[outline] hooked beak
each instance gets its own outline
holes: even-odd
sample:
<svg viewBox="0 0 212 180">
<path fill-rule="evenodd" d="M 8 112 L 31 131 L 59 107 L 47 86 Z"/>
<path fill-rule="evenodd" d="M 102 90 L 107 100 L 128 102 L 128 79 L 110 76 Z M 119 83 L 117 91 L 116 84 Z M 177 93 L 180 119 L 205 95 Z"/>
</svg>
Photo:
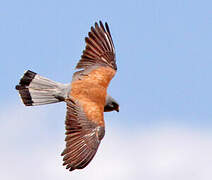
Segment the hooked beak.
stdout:
<svg viewBox="0 0 212 180">
<path fill-rule="evenodd" d="M 118 112 L 119 112 L 119 107 L 115 110 Z"/>
</svg>

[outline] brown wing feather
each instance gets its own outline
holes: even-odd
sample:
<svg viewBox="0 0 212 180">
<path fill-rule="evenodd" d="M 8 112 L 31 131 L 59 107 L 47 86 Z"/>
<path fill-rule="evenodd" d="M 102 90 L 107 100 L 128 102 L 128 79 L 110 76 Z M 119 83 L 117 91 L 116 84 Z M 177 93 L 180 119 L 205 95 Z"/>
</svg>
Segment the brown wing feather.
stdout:
<svg viewBox="0 0 212 180">
<path fill-rule="evenodd" d="M 67 105 L 67 111 L 65 124 L 66 126 L 66 147 L 62 154 L 64 162 L 65 163 L 62 164 L 67 166 L 65 167 L 71 171 L 75 169 L 81 169 L 88 165 L 96 153 L 97 150 L 101 140 L 104 136 L 104 127 L 97 124 L 89 120 L 79 104 L 79 103 L 70 99 L 66 99 Z"/>
<path fill-rule="evenodd" d="M 88 37 L 85 38 L 86 46 L 85 50 L 84 50 L 80 60 L 75 68 L 80 69 L 87 69 L 88 67 L 95 66 L 108 66 L 113 69 L 117 71 L 117 67 L 115 57 L 115 51 L 112 38 L 111 35 L 108 24 L 106 22 L 105 24 L 105 28 L 104 26 L 100 20 L 99 25 L 95 22 L 95 27 L 91 27 L 91 31 L 88 33 Z"/>
</svg>

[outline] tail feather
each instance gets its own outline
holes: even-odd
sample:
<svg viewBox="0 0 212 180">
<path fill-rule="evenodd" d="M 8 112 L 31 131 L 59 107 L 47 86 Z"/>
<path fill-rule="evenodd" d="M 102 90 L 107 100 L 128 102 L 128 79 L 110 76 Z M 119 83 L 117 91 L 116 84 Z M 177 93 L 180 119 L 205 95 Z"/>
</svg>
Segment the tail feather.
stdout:
<svg viewBox="0 0 212 180">
<path fill-rule="evenodd" d="M 16 90 L 18 90 L 20 95 L 23 102 L 26 106 L 31 106 L 47 104 L 59 102 L 64 101 L 66 97 L 67 97 L 70 90 L 70 84 L 64 84 L 56 82 L 41 76 L 36 73 L 29 70 L 24 73 L 24 74 L 19 83 L 20 84 L 16 86 Z"/>
</svg>

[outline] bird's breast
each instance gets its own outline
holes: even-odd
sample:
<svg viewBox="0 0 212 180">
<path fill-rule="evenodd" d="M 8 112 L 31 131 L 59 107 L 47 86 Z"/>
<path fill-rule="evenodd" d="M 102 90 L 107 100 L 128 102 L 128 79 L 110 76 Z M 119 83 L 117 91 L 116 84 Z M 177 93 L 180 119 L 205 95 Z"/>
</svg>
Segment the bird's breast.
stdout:
<svg viewBox="0 0 212 180">
<path fill-rule="evenodd" d="M 81 105 L 88 118 L 89 119 L 97 123 L 102 126 L 104 126 L 104 116 L 103 118 L 104 112 L 104 107 L 106 99 L 107 92 L 107 88 L 111 80 L 115 74 L 115 72 L 113 69 L 106 67 L 100 67 L 98 68 L 93 70 L 79 79 L 71 83 L 71 87 L 70 96 L 71 97 L 78 101 Z"/>
<path fill-rule="evenodd" d="M 103 87 L 99 85 L 94 84 L 88 81 L 80 80 L 72 83 L 71 86 L 70 97 L 71 97 L 78 101 L 82 107 L 88 118 L 89 119 L 101 125 L 104 125 L 103 114 L 105 101 L 106 99 L 106 88 Z"/>
<path fill-rule="evenodd" d="M 93 121 L 99 124 L 100 125 L 104 126 L 104 119 L 103 115 L 107 92 L 107 88 L 111 80 L 115 74 L 115 72 L 113 69 L 106 67 L 100 67 L 98 68 L 93 70 L 78 80 L 72 82 L 71 85 L 70 97 L 71 97 L 78 101 L 81 105 L 88 118 Z"/>
</svg>

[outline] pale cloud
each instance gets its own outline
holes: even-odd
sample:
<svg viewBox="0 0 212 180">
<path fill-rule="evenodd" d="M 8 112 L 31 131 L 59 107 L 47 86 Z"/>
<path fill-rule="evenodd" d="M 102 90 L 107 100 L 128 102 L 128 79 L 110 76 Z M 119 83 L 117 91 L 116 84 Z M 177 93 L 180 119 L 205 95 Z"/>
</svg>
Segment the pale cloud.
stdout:
<svg viewBox="0 0 212 180">
<path fill-rule="evenodd" d="M 106 135 L 101 145 L 97 154 L 91 163 L 85 169 L 71 172 L 67 171 L 62 165 L 62 158 L 60 154 L 64 147 L 64 138 L 63 125 L 57 129 L 59 133 L 53 129 L 49 130 L 49 123 L 53 123 L 57 121 L 51 114 L 56 108 L 52 108 L 43 110 L 39 109 L 26 109 L 15 105 L 14 110 L 11 114 L 10 108 L 4 110 L 0 117 L 1 125 L 0 139 L 1 141 L 1 161 L 0 165 L 1 173 L 0 178 L 6 180 L 12 180 L 16 179 L 27 180 L 38 180 L 47 179 L 56 180 L 61 179 L 65 180 L 76 179 L 95 179 L 99 178 L 103 179 L 120 179 L 125 180 L 129 179 L 166 180 L 186 180 L 190 179 L 195 180 L 206 180 L 212 178 L 211 168 L 212 168 L 212 132 L 198 131 L 192 128 L 188 128 L 172 125 L 165 128 L 161 126 L 156 126 L 153 128 L 143 128 L 139 133 L 139 128 L 132 132 L 124 127 L 108 127 Z M 47 118 L 52 120 L 46 120 Z"/>
</svg>

